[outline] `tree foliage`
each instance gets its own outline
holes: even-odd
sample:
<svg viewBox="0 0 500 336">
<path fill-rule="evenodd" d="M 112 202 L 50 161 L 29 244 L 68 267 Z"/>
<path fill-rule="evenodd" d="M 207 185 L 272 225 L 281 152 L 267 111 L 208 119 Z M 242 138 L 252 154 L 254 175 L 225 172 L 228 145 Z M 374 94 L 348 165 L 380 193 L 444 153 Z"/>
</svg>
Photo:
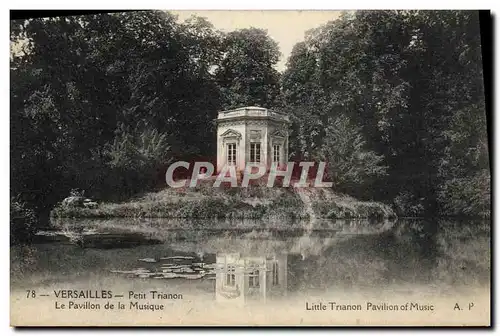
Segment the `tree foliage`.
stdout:
<svg viewBox="0 0 500 336">
<path fill-rule="evenodd" d="M 279 92 L 279 75 L 274 68 L 279 56 L 277 44 L 262 30 L 248 29 L 227 33 L 218 32 L 205 18 L 193 17 L 181 23 L 172 15 L 163 11 L 138 11 L 84 16 L 38 18 L 11 22 L 11 193 L 32 205 L 40 213 L 46 213 L 73 188 L 91 190 L 91 197 L 104 198 L 127 197 L 134 193 L 163 184 L 166 167 L 173 158 L 189 160 L 195 157 L 215 156 L 214 126 L 213 121 L 218 110 L 236 104 L 253 104 L 266 106 L 274 101 Z"/>
<path fill-rule="evenodd" d="M 354 194 L 363 195 L 361 186 L 367 188 L 377 179 L 385 175 L 387 167 L 382 165 L 383 159 L 383 155 L 377 155 L 374 151 L 366 150 L 366 142 L 363 138 L 360 128 L 355 126 L 346 116 L 338 116 L 328 121 L 325 131 L 323 143 L 318 152 L 319 160 L 328 162 L 328 169 L 332 179 L 336 184 L 338 189 L 349 191 Z"/>
<path fill-rule="evenodd" d="M 338 190 L 368 198 L 393 202 L 402 214 L 488 215 L 490 206 L 490 181 L 478 17 L 474 11 L 362 11 L 345 13 L 341 18 L 308 32 L 304 41 L 296 44 L 288 60 L 288 67 L 281 75 L 275 68 L 280 56 L 278 45 L 263 29 L 249 28 L 226 33 L 217 30 L 205 18 L 193 17 L 180 24 L 172 14 L 161 11 L 137 11 L 72 17 L 40 18 L 11 22 L 10 113 L 11 135 L 11 193 L 23 207 L 35 209 L 39 215 L 47 212 L 72 189 L 79 188 L 92 191 L 90 196 L 106 199 L 133 194 L 162 184 L 164 171 L 171 160 L 215 156 L 214 119 L 218 110 L 247 105 L 257 105 L 286 111 L 291 117 L 290 153 L 292 157 L 328 161 L 328 170 Z"/>
<path fill-rule="evenodd" d="M 249 28 L 228 33 L 223 40 L 223 46 L 224 54 L 220 64 L 216 71 L 216 77 L 222 91 L 224 108 L 233 108 L 243 106 L 266 106 L 273 107 L 278 104 L 280 96 L 280 77 L 278 72 L 274 67 L 278 62 L 280 55 L 278 44 L 270 38 L 265 30 L 254 28 Z"/>
<path fill-rule="evenodd" d="M 130 183 L 124 185 L 115 171 L 119 167 L 130 170 L 134 167 L 141 169 L 156 162 L 157 168 L 167 163 L 165 148 L 168 134 L 169 155 L 205 153 L 212 150 L 211 121 L 220 107 L 219 92 L 208 69 L 215 64 L 217 53 L 211 46 L 218 43 L 217 35 L 206 21 L 196 20 L 178 24 L 173 16 L 164 12 L 143 11 L 73 17 L 54 17 L 11 22 L 11 166 L 12 192 L 35 205 L 41 211 L 47 211 L 54 203 L 74 188 L 92 189 L 94 196 L 104 197 L 123 192 L 127 188 L 136 191 L 149 176 L 147 172 L 136 172 L 137 180 L 132 189 Z M 128 159 L 113 157 L 119 145 L 127 142 L 127 137 L 133 138 L 133 148 L 122 153 Z M 193 130 L 198 138 L 194 143 L 187 129 Z M 133 135 L 125 132 L 130 129 L 134 130 Z"/>
<path fill-rule="evenodd" d="M 381 163 L 388 168 L 385 177 L 378 178 L 371 193 L 371 197 L 395 202 L 400 205 L 401 212 L 416 215 L 430 214 L 469 215 L 487 214 L 489 206 L 489 178 L 479 25 L 477 12 L 467 11 L 359 11 L 354 13 L 346 13 L 340 18 L 308 33 L 305 41 L 295 45 L 282 81 L 284 97 L 291 110 L 299 106 L 308 106 L 310 112 L 303 115 L 301 128 L 306 129 L 303 136 L 315 139 L 295 142 L 293 152 L 304 152 L 303 143 L 314 143 L 315 151 L 325 152 L 324 147 L 330 147 L 324 133 L 338 115 L 342 115 L 361 128 L 360 132 L 367 145 L 364 149 L 374 153 L 373 163 Z M 477 179 L 479 183 L 461 183 L 468 179 Z M 350 169 L 338 167 L 338 174 Z M 364 163 L 369 172 L 371 164 Z"/>
</svg>

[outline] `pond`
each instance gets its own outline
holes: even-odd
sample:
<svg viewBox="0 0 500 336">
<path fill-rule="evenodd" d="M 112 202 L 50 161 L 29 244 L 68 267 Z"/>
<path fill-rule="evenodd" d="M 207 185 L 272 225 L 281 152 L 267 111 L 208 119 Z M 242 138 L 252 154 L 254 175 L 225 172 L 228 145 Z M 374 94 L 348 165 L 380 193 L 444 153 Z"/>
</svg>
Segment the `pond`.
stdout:
<svg viewBox="0 0 500 336">
<path fill-rule="evenodd" d="M 109 290 L 116 296 L 125 300 L 140 300 L 134 308 L 140 309 L 140 304 L 149 304 L 139 296 L 146 292 L 148 297 L 165 295 L 163 301 L 175 308 L 176 302 L 238 306 L 281 305 L 293 303 L 311 308 L 317 300 L 353 302 L 352 310 L 359 304 L 365 308 L 366 300 L 380 300 L 396 296 L 421 298 L 454 297 L 468 293 L 488 293 L 490 284 L 490 221 L 469 221 L 402 219 L 392 222 L 373 222 L 358 220 L 319 223 L 309 230 L 286 230 L 250 229 L 259 225 L 248 223 L 204 221 L 195 225 L 198 229 L 179 229 L 194 227 L 191 221 L 114 219 L 110 220 L 67 220 L 54 223 L 55 228 L 39 231 L 32 246 L 11 247 L 11 289 L 13 293 L 23 293 L 29 289 L 48 294 L 60 289 Z"/>
</svg>

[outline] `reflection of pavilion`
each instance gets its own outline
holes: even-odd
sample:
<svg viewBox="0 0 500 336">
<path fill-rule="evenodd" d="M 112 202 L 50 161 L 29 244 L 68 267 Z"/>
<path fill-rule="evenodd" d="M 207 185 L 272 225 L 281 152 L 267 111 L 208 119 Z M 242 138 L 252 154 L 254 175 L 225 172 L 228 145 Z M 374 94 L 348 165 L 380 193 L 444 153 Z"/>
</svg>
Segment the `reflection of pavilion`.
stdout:
<svg viewBox="0 0 500 336">
<path fill-rule="evenodd" d="M 287 255 L 259 256 L 246 256 L 239 253 L 218 253 L 217 258 L 216 293 L 216 301 L 221 302 L 229 302 L 244 303 L 250 300 L 265 300 L 269 297 L 285 295 L 287 287 Z"/>
</svg>

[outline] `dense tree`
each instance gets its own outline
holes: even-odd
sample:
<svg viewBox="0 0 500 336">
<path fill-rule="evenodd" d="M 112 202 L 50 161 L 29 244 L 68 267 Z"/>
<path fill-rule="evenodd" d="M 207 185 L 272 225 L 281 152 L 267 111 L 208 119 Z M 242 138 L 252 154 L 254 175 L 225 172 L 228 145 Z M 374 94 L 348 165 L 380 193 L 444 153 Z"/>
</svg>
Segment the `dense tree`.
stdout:
<svg viewBox="0 0 500 336">
<path fill-rule="evenodd" d="M 278 45 L 264 30 L 253 28 L 224 33 L 218 31 L 205 19 L 194 17 L 180 24 L 174 15 L 161 11 L 138 11 L 73 17 L 41 18 L 11 22 L 10 116 L 11 132 L 11 193 L 18 213 L 45 213 L 74 188 L 86 189 L 91 196 L 103 198 L 124 197 L 157 186 L 168 163 L 177 158 L 215 157 L 213 120 L 218 110 L 246 105 L 257 105 L 285 110 L 291 117 L 290 153 L 292 158 L 328 161 L 328 171 L 338 190 L 367 198 L 393 202 L 401 214 L 488 215 L 490 206 L 490 182 L 478 18 L 475 11 L 361 11 L 350 13 L 307 33 L 304 40 L 294 47 L 285 72 L 281 75 L 275 68 L 280 56 Z"/>
<path fill-rule="evenodd" d="M 254 28 L 249 28 L 228 33 L 224 38 L 223 43 L 224 54 L 220 64 L 216 71 L 216 77 L 222 91 L 224 108 L 233 108 L 247 105 L 273 107 L 278 105 L 280 94 L 280 77 L 278 72 L 274 67 L 278 62 L 280 55 L 278 44 L 270 38 L 265 30 Z"/>
<path fill-rule="evenodd" d="M 302 118 L 304 124 L 316 123 L 315 128 L 319 131 L 328 129 L 330 117 L 344 115 L 355 125 L 359 125 L 368 149 L 384 157 L 383 164 L 388 167 L 386 177 L 377 180 L 371 197 L 395 202 L 401 213 L 416 215 L 441 213 L 454 214 L 487 214 L 489 206 L 489 177 L 485 129 L 486 130 L 480 54 L 480 39 L 477 12 L 456 11 L 360 11 L 345 14 L 339 19 L 308 33 L 306 40 L 295 47 L 283 77 L 283 90 L 288 106 L 309 106 L 309 113 Z M 316 151 L 323 152 L 328 143 L 315 141 Z M 469 178 L 480 180 L 480 183 L 461 183 Z M 465 208 L 463 198 L 469 199 L 471 205 Z M 322 140 L 324 133 L 316 138 Z"/>
<path fill-rule="evenodd" d="M 95 196 L 125 195 L 149 184 L 137 180 L 134 188 L 127 184 L 110 181 L 119 164 L 130 173 L 130 167 L 145 168 L 116 160 L 116 145 L 128 137 L 135 139 L 152 138 L 144 141 L 156 141 L 157 137 L 168 143 L 169 155 L 199 155 L 211 150 L 212 136 L 210 124 L 220 106 L 218 89 L 209 70 L 217 63 L 219 41 L 212 27 L 204 20 L 193 20 L 179 25 L 173 16 L 164 12 L 143 11 L 75 17 L 60 17 L 33 19 L 11 23 L 12 56 L 11 73 L 12 193 L 46 211 L 73 188 L 91 189 Z M 149 165 L 164 166 L 168 161 L 163 152 L 148 153 L 157 157 L 148 157 Z M 149 175 L 137 170 L 134 174 L 149 179 Z M 121 185 L 117 189 L 111 185 Z"/>
<path fill-rule="evenodd" d="M 385 175 L 387 167 L 381 166 L 384 157 L 366 149 L 366 142 L 363 138 L 360 127 L 356 127 L 346 116 L 338 116 L 328 121 L 324 131 L 325 133 L 323 143 L 318 152 L 319 160 L 327 162 L 328 172 L 340 191 L 349 191 L 355 195 L 363 196 L 364 189 L 369 189 L 370 185 L 377 179 Z"/>
<path fill-rule="evenodd" d="M 213 120 L 218 110 L 231 104 L 250 104 L 270 106 L 279 94 L 279 73 L 272 67 L 277 63 L 279 55 L 277 44 L 262 30 L 248 29 L 225 34 L 216 30 L 205 18 L 193 17 L 179 24 L 176 17 L 164 11 L 139 11 L 72 17 L 40 18 L 11 22 L 11 178 L 12 194 L 41 212 L 47 213 L 55 203 L 75 188 L 85 189 L 91 196 L 100 198 L 127 197 L 134 193 L 160 184 L 167 164 L 174 158 L 215 157 Z"/>
</svg>

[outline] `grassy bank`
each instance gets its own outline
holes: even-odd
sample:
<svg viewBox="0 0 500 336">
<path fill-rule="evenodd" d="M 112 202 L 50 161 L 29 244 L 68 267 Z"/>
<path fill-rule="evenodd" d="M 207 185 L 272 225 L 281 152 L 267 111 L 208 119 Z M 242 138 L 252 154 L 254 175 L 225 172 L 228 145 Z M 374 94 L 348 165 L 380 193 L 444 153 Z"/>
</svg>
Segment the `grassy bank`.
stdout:
<svg viewBox="0 0 500 336">
<path fill-rule="evenodd" d="M 329 189 L 317 188 L 268 188 L 264 186 L 250 186 L 246 188 L 212 188 L 210 184 L 203 184 L 196 188 L 180 189 L 165 189 L 161 191 L 142 195 L 122 203 L 102 203 L 96 208 L 92 209 L 59 205 L 52 211 L 52 217 L 61 218 L 187 218 L 214 219 L 270 219 L 275 220 L 329 218 L 395 218 L 395 213 L 389 206 L 376 202 L 362 202 L 349 196 L 336 194 Z"/>
</svg>

